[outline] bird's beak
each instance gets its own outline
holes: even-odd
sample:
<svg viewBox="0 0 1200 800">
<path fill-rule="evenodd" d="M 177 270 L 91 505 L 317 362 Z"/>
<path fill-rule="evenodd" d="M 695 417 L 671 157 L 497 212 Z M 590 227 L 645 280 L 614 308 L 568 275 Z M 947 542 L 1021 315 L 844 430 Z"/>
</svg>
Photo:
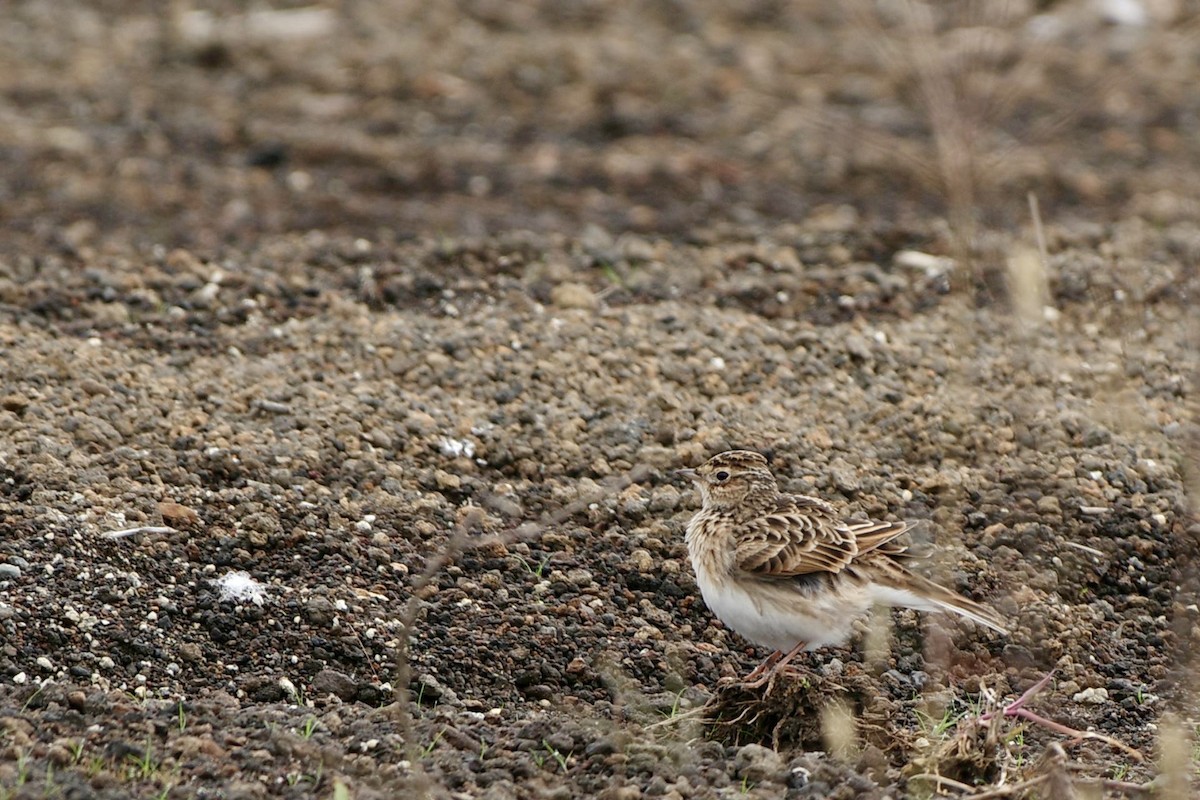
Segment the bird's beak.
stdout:
<svg viewBox="0 0 1200 800">
<path fill-rule="evenodd" d="M 694 482 L 698 482 L 700 478 L 697 472 L 693 469 L 681 469 L 675 471 L 675 475 L 688 479 Z"/>
</svg>

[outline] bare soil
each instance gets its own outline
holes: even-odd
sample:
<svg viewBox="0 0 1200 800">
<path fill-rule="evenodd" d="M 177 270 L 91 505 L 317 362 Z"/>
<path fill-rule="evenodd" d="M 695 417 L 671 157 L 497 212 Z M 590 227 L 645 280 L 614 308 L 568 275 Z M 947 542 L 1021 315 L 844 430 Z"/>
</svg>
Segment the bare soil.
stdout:
<svg viewBox="0 0 1200 800">
<path fill-rule="evenodd" d="M 0 11 L 0 797 L 815 798 L 963 796 L 989 787 L 1032 798 L 1075 787 L 1124 797 L 1148 782 L 1184 798 L 1196 776 L 1197 523 L 1194 402 L 1200 250 L 1199 19 L 1181 4 L 1147 3 L 1144 24 L 1120 24 L 1092 3 L 902 6 L 805 2 L 335 3 L 245 10 L 240 3 L 26 2 Z M 880 613 L 857 646 L 814 653 L 767 692 L 734 683 L 764 656 L 712 618 L 698 596 L 681 536 L 697 498 L 672 472 L 734 445 L 766 451 L 787 490 L 824 496 L 852 513 L 919 520 L 930 574 L 1010 618 L 1010 637 L 907 611 Z M 1054 680 L 1025 707 L 1064 726 L 1109 737 L 1081 739 L 1013 717 L 976 724 L 1054 671 Z M 228 597 L 218 582 L 234 572 L 259 583 L 262 596 Z M 1031 221 L 1029 195 L 1036 197 L 1045 255 Z"/>
</svg>

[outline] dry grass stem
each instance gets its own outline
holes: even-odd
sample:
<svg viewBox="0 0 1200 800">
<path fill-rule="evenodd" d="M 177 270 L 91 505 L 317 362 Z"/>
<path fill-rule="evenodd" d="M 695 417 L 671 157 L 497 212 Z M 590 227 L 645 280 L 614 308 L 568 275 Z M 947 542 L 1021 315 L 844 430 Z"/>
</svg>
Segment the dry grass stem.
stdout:
<svg viewBox="0 0 1200 800">
<path fill-rule="evenodd" d="M 130 528 L 105 532 L 102 537 L 108 539 L 115 539 L 128 537 L 143 533 L 174 533 L 177 529 L 167 526 L 140 526 Z"/>
<path fill-rule="evenodd" d="M 1048 247 L 1039 204 L 1036 194 L 1029 192 L 1028 197 L 1031 218 L 1034 226 L 1035 236 L 1041 260 L 1042 271 L 1048 274 L 1049 264 Z"/>
</svg>

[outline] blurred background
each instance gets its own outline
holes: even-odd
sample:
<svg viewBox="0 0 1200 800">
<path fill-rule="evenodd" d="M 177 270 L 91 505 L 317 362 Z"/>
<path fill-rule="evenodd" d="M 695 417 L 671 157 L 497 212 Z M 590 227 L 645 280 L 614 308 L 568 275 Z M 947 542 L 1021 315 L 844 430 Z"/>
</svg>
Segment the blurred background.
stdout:
<svg viewBox="0 0 1200 800">
<path fill-rule="evenodd" d="M 575 232 L 592 223 L 607 230 L 686 235 L 715 224 L 914 225 L 936 215 L 962 233 L 1028 222 L 1028 193 L 1035 193 L 1047 219 L 1107 222 L 1135 214 L 1164 224 L 1197 215 L 1200 160 L 1200 11 L 1178 0 L 1092 0 L 918 3 L 760 0 L 742 3 L 641 0 L 240 2 L 90 0 L 6 2 L 0 32 L 0 236 L 9 254 L 34 241 L 69 249 L 122 238 L 201 247 L 277 232 L 314 229 L 367 236 L 480 235 L 514 229 Z"/>
</svg>

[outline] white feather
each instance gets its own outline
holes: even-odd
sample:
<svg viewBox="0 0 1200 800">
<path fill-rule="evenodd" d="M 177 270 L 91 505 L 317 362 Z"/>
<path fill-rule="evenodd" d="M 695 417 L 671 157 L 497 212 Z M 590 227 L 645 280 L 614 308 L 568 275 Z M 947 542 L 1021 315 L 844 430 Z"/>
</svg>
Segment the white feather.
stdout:
<svg viewBox="0 0 1200 800">
<path fill-rule="evenodd" d="M 988 619 L 966 608 L 920 595 L 908 590 L 874 584 L 869 589 L 873 601 L 890 606 L 910 608 L 930 612 L 949 612 L 966 618 L 980 625 L 1002 633 L 1007 633 L 1007 630 Z"/>
</svg>

